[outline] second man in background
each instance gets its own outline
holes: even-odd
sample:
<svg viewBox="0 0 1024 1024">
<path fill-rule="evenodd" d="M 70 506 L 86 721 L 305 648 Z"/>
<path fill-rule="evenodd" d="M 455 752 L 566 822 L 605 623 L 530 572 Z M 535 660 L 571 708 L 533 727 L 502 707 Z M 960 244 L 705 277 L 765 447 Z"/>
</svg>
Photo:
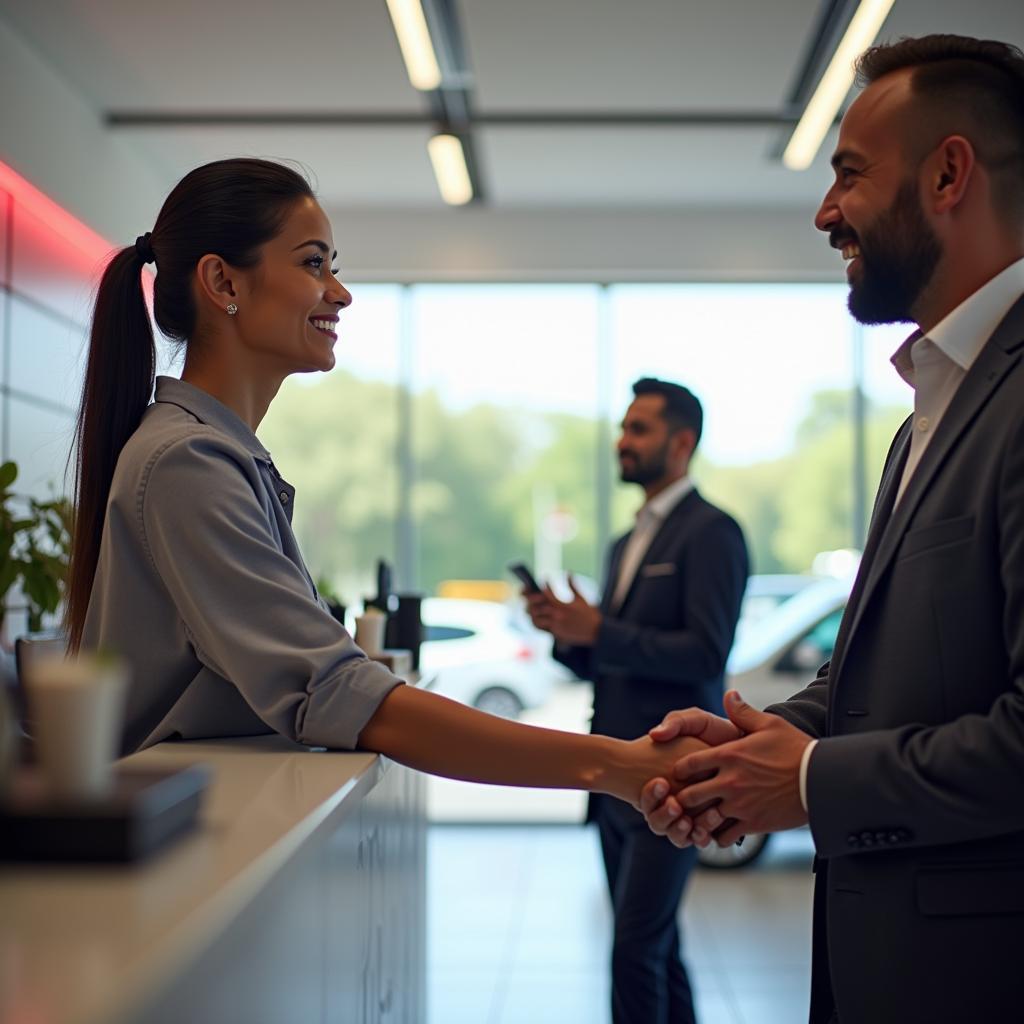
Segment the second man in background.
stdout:
<svg viewBox="0 0 1024 1024">
<path fill-rule="evenodd" d="M 748 572 L 748 556 L 742 532 L 734 519 L 699 496 L 689 477 L 689 465 L 702 431 L 702 408 L 694 394 L 678 384 L 647 378 L 633 385 L 635 398 L 622 421 L 618 452 L 623 482 L 641 485 L 646 498 L 632 530 L 611 546 L 600 607 L 590 606 L 579 593 L 564 603 L 549 588 L 527 599 L 532 622 L 555 637 L 554 656 L 579 675 L 594 681 L 593 733 L 630 739 L 644 734 L 672 709 L 692 705 L 719 713 L 726 661 L 732 643 Z M 598 826 L 614 916 L 612 964 L 612 1012 L 614 1024 L 692 1024 L 695 1020 L 691 988 L 681 956 L 677 911 L 697 855 L 695 849 L 680 850 L 649 831 L 641 814 L 625 804 L 592 796 L 587 817 Z"/>
</svg>

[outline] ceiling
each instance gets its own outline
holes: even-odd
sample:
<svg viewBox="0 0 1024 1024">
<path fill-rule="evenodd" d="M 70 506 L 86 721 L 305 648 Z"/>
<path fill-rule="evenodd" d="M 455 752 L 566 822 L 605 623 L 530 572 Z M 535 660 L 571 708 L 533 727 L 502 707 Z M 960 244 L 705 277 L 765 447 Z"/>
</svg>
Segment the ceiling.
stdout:
<svg viewBox="0 0 1024 1024">
<path fill-rule="evenodd" d="M 788 132 L 783 122 L 822 14 L 834 0 L 454 0 L 472 78 L 468 89 L 476 119 L 471 132 L 488 206 L 499 210 L 601 207 L 615 209 L 813 206 L 827 177 L 828 144 L 807 173 L 785 171 L 775 155 Z M 131 117 L 144 123 L 110 124 L 106 128 L 139 149 L 167 189 L 191 166 L 220 156 L 246 154 L 293 158 L 308 167 L 329 207 L 442 209 L 424 144 L 433 130 L 429 98 L 409 86 L 384 0 L 175 0 L 168 3 L 134 0 L 5 0 L 0 16 L 106 119 Z M 1024 3 L 1012 0 L 897 0 L 881 37 L 948 30 L 1024 43 Z M 283 120 L 287 123 L 223 124 L 224 117 Z M 653 123 L 679 115 L 706 123 Z M 220 118 L 212 124 L 179 123 L 204 117 Z"/>
</svg>

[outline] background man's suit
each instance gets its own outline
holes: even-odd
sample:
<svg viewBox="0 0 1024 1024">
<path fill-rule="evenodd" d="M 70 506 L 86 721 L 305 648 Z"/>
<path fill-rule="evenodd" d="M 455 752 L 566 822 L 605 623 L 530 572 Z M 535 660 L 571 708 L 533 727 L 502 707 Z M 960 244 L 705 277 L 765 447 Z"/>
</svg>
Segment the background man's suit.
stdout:
<svg viewBox="0 0 1024 1024">
<path fill-rule="evenodd" d="M 912 422 L 904 424 L 893 443 L 881 483 L 862 564 L 831 660 L 806 690 L 771 710 L 816 737 L 830 737 L 811 754 L 807 796 L 817 860 L 812 1022 L 829 1021 L 833 994 L 842 1024 L 1021 1020 L 1020 947 L 1024 933 L 1024 362 L 1024 302 L 1021 298 L 988 341 L 956 392 L 895 510 L 893 505 L 907 455 Z"/>
<path fill-rule="evenodd" d="M 594 680 L 594 713 L 591 732 L 626 739 L 642 736 L 674 708 L 693 705 L 721 714 L 724 668 L 733 639 L 748 571 L 748 558 L 742 532 L 733 519 L 690 490 L 668 514 L 643 557 L 620 607 L 611 607 L 628 534 L 612 545 L 601 607 L 604 619 L 594 647 L 555 647 L 555 656 L 583 678 Z M 598 823 L 615 916 L 613 959 L 613 1015 L 616 1021 L 666 1024 L 693 1020 L 690 985 L 680 959 L 676 911 L 697 852 L 677 849 L 666 840 L 650 833 L 642 816 L 623 802 L 592 796 L 587 819 Z"/>
</svg>

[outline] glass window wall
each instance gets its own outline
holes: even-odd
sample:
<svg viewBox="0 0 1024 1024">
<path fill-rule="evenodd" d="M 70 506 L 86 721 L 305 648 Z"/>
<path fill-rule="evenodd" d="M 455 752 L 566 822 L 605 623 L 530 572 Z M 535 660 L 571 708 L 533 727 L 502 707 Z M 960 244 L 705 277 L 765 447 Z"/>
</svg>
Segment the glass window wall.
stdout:
<svg viewBox="0 0 1024 1024">
<path fill-rule="evenodd" d="M 295 526 L 311 571 L 351 608 L 375 592 L 375 567 L 380 557 L 395 565 L 397 589 L 424 593 L 430 637 L 423 660 L 441 693 L 531 722 L 585 730 L 591 691 L 551 660 L 548 640 L 530 629 L 506 566 L 517 559 L 559 582 L 569 570 L 596 600 L 608 542 L 629 526 L 642 497 L 636 488 L 618 483 L 613 445 L 635 379 L 649 375 L 685 382 L 705 405 L 705 434 L 692 472 L 703 493 L 735 514 L 745 528 L 761 584 L 758 599 L 771 610 L 802 589 L 822 553 L 860 546 L 879 470 L 893 432 L 910 407 L 911 393 L 888 363 L 907 331 L 902 327 L 864 330 L 850 320 L 843 286 L 738 284 L 355 284 L 353 305 L 342 318 L 333 373 L 288 379 L 259 433 L 284 476 L 297 486 Z M 3 295 L 11 335 L 4 339 L 5 450 L 41 473 L 32 488 L 46 489 L 66 456 L 82 334 L 16 295 Z M 434 811 L 443 818 L 571 818 L 583 807 L 580 796 L 490 790 L 452 785 L 433 788 Z M 42 373 L 36 347 L 60 348 L 44 361 L 53 372 Z M 176 361 L 164 350 L 161 365 Z"/>
</svg>

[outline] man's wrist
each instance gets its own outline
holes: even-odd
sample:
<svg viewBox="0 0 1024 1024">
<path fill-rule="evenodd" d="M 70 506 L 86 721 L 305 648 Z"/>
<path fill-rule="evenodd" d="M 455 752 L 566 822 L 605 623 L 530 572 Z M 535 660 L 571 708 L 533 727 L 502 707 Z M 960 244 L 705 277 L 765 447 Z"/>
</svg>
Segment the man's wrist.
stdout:
<svg viewBox="0 0 1024 1024">
<path fill-rule="evenodd" d="M 802 807 L 804 811 L 809 813 L 807 794 L 807 781 L 810 761 L 813 751 L 819 740 L 812 740 L 805 748 L 803 752 L 799 768 L 799 794 Z"/>
</svg>

